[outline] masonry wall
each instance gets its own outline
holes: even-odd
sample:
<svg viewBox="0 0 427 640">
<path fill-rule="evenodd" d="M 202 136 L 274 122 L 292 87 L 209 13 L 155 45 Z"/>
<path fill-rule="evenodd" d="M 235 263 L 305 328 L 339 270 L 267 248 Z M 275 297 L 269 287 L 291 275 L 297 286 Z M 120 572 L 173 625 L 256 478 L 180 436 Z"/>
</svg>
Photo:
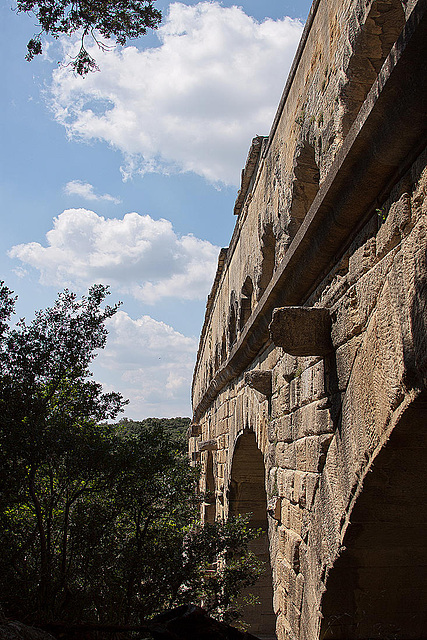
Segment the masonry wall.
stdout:
<svg viewBox="0 0 427 640">
<path fill-rule="evenodd" d="M 206 518 L 223 517 L 236 510 L 233 491 L 239 482 L 232 464 L 241 439 L 251 433 L 264 461 L 263 498 L 267 517 L 277 638 L 422 638 L 427 628 L 422 603 L 427 601 L 425 531 L 427 516 L 423 478 L 426 471 L 427 293 L 427 218 L 426 119 L 426 3 L 395 0 L 315 1 L 269 137 L 255 137 L 247 159 L 235 208 L 236 227 L 228 249 L 221 250 L 217 274 L 208 302 L 193 382 L 194 417 L 189 444 L 191 457 L 202 466 L 201 490 L 211 492 L 204 511 Z M 275 630 L 265 627 L 260 634 L 272 638 Z"/>
</svg>

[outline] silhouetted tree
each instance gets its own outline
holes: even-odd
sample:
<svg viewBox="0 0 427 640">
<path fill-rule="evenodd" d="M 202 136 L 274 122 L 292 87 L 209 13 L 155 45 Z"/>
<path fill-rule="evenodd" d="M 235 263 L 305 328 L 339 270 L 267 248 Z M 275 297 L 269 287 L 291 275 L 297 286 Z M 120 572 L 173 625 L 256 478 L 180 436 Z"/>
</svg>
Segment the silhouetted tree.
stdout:
<svg viewBox="0 0 427 640">
<path fill-rule="evenodd" d="M 224 619 L 236 616 L 236 596 L 242 588 L 254 582 L 260 571 L 255 558 L 246 549 L 254 534 L 242 519 L 202 526 L 198 522 L 197 471 L 189 466 L 183 445 L 174 428 L 186 428 L 186 419 L 133 421 L 123 420 L 115 425 L 105 421 L 115 419 L 125 402 L 119 393 L 103 393 L 101 385 L 91 379 L 90 365 L 98 350 L 104 347 L 107 335 L 104 321 L 116 313 L 118 305 L 102 307 L 109 288 L 101 285 L 93 286 L 81 300 L 67 290 L 60 294 L 53 307 L 37 312 L 32 323 L 22 319 L 13 327 L 10 322 L 15 300 L 9 289 L 0 282 L 0 550 L 0 600 L 6 615 L 34 623 L 59 620 L 71 622 L 138 623 L 150 615 L 177 604 L 203 601 L 208 609 Z"/>
</svg>

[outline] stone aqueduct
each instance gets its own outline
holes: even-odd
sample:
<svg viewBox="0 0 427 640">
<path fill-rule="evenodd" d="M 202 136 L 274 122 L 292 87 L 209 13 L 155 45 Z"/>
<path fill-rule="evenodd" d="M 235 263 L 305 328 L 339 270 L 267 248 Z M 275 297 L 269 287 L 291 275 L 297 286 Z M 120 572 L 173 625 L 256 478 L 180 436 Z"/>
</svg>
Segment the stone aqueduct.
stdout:
<svg viewBox="0 0 427 640">
<path fill-rule="evenodd" d="M 426 156 L 427 2 L 414 0 L 315 0 L 269 136 L 253 139 L 235 206 L 236 224 L 229 248 L 221 250 L 216 276 L 208 301 L 193 382 L 194 417 L 189 440 L 190 456 L 202 466 L 201 489 L 205 494 L 204 517 L 207 521 L 233 513 L 251 512 L 252 524 L 265 531 L 255 550 L 271 568 L 257 587 L 261 603 L 247 612 L 252 632 L 261 637 L 298 640 L 392 638 L 408 640 L 427 638 L 426 532 L 427 512 L 427 181 Z"/>
</svg>

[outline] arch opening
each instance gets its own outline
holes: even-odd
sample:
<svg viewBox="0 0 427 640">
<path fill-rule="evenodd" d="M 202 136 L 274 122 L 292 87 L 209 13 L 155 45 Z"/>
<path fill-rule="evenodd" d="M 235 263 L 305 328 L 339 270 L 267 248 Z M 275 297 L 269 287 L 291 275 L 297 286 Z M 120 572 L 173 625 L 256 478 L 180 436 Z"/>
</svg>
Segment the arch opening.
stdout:
<svg viewBox="0 0 427 640">
<path fill-rule="evenodd" d="M 426 395 L 408 408 L 393 431 L 389 441 L 378 454 L 371 471 L 368 475 L 351 514 L 351 521 L 344 540 L 344 550 L 331 569 L 322 603 L 323 620 L 320 638 L 340 640 L 382 639 L 419 640 L 426 637 L 427 615 L 425 604 L 427 600 L 427 486 L 425 480 L 427 472 L 427 399 Z"/>
<path fill-rule="evenodd" d="M 305 140 L 297 149 L 294 160 L 294 178 L 292 186 L 292 201 L 290 209 L 290 222 L 289 229 L 291 236 L 295 235 L 311 205 L 319 189 L 320 173 L 316 160 L 314 147 Z"/>
<path fill-rule="evenodd" d="M 251 527 L 262 530 L 262 535 L 251 543 L 251 550 L 265 565 L 265 571 L 254 586 L 250 588 L 249 592 L 257 596 L 259 603 L 244 609 L 244 621 L 249 624 L 249 631 L 259 637 L 267 640 L 276 638 L 275 631 L 276 620 L 273 609 L 273 598 L 272 575 L 269 554 L 268 525 L 267 518 L 267 499 L 265 487 L 265 470 L 263 456 L 257 445 L 254 432 L 245 430 L 238 440 L 234 452 L 231 473 L 231 479 L 229 497 L 229 515 L 246 514 L 251 514 L 249 523 Z"/>
<path fill-rule="evenodd" d="M 252 308 L 253 286 L 250 276 L 247 277 L 242 288 L 241 303 L 240 309 L 239 326 L 240 331 L 243 329 L 250 316 L 252 312 Z"/>
<path fill-rule="evenodd" d="M 262 258 L 260 272 L 257 283 L 258 290 L 257 299 L 260 300 L 272 277 L 275 269 L 276 253 L 276 238 L 274 233 L 272 223 L 265 224 L 261 238 L 261 250 Z"/>
<path fill-rule="evenodd" d="M 347 82 L 342 86 L 341 99 L 344 109 L 342 124 L 342 136 L 346 136 L 358 113 L 376 77 L 391 49 L 401 32 L 405 23 L 405 14 L 400 0 L 376 0 L 372 5 L 365 22 L 352 47 L 352 52 L 346 72 Z"/>
<path fill-rule="evenodd" d="M 238 305 L 235 292 L 233 290 L 230 297 L 230 303 L 228 321 L 228 341 L 230 350 L 237 338 L 237 307 Z"/>
</svg>

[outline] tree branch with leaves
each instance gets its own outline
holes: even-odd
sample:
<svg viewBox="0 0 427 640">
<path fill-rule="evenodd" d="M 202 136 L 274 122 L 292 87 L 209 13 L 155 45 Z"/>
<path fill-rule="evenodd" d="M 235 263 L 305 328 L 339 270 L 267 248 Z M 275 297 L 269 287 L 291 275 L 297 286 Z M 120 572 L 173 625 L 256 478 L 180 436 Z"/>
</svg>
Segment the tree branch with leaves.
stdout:
<svg viewBox="0 0 427 640">
<path fill-rule="evenodd" d="M 100 38 L 110 39 L 114 38 L 119 45 L 125 45 L 127 40 L 131 38 L 137 38 L 146 34 L 148 28 L 155 29 L 159 26 L 161 19 L 161 12 L 152 5 L 155 0 L 17 0 L 17 11 L 32 14 L 37 18 L 40 30 L 28 41 L 26 59 L 29 61 L 43 52 L 42 35 L 50 36 L 56 39 L 63 35 L 69 36 L 75 33 L 81 34 L 81 41 L 79 52 L 71 62 L 71 66 L 77 74 L 84 76 L 91 71 L 97 71 L 98 67 L 95 60 L 88 52 L 86 46 L 86 40 L 89 35 L 103 51 L 110 47 Z"/>
</svg>

